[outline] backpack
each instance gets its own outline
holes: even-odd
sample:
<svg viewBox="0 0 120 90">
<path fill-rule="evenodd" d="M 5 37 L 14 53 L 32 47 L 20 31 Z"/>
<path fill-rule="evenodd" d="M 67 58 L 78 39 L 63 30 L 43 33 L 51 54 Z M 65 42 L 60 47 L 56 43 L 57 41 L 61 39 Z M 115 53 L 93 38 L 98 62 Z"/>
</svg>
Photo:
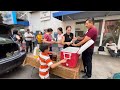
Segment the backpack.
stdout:
<svg viewBox="0 0 120 90">
<path fill-rule="evenodd" d="M 16 34 L 13 35 L 13 40 L 16 41 L 17 41 Z"/>
<path fill-rule="evenodd" d="M 98 49 L 98 51 L 104 51 L 104 47 L 102 46 L 101 45 Z"/>
</svg>

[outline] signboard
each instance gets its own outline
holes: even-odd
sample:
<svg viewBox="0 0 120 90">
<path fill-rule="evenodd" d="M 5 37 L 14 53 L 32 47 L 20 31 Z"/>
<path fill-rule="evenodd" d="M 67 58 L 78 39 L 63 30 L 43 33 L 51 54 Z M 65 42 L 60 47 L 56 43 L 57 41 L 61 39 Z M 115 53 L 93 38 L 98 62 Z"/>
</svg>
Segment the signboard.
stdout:
<svg viewBox="0 0 120 90">
<path fill-rule="evenodd" d="M 16 13 L 15 11 L 1 11 L 3 19 L 3 23 L 6 24 L 17 24 Z"/>
<path fill-rule="evenodd" d="M 40 17 L 41 21 L 50 20 L 51 16 L 51 12 L 49 11 L 41 11 L 40 13 Z"/>
<path fill-rule="evenodd" d="M 16 14 L 17 15 L 17 19 L 19 19 L 27 21 L 28 17 L 27 15 L 28 11 L 17 11 Z"/>
</svg>

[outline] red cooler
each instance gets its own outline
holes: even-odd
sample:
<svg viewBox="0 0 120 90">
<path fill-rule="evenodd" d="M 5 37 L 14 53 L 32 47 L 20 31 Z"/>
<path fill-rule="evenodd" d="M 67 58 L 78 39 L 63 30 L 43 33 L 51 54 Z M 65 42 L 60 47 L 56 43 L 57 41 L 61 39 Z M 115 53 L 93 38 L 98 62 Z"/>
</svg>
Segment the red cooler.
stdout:
<svg viewBox="0 0 120 90">
<path fill-rule="evenodd" d="M 66 48 L 62 50 L 61 50 L 60 54 L 60 58 L 61 60 L 66 58 L 67 60 L 67 62 L 62 64 L 64 66 L 72 68 L 76 67 L 77 64 L 79 59 L 80 54 L 78 54 L 78 52 L 80 48 L 76 47 L 68 47 Z"/>
</svg>

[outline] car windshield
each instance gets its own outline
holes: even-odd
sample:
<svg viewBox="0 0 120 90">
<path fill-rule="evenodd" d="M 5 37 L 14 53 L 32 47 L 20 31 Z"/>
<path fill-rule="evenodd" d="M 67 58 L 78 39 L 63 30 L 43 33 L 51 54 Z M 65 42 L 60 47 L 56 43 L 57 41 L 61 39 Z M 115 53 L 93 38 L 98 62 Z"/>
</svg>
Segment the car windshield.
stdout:
<svg viewBox="0 0 120 90">
<path fill-rule="evenodd" d="M 0 37 L 0 44 L 7 44 L 12 43 L 14 42 L 10 39 Z"/>
</svg>

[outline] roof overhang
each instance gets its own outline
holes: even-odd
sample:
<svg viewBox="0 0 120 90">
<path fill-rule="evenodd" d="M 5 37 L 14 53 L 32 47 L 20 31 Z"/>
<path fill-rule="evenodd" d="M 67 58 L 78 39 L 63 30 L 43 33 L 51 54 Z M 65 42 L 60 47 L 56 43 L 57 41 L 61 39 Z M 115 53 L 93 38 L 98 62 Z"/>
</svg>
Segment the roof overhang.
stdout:
<svg viewBox="0 0 120 90">
<path fill-rule="evenodd" d="M 59 11 L 61 12 L 57 12 L 53 13 L 53 17 L 57 17 L 60 16 L 73 14 L 82 12 L 80 11 Z"/>
<path fill-rule="evenodd" d="M 73 20 L 84 19 L 91 17 L 102 17 L 116 15 L 120 15 L 120 11 L 59 11 L 61 12 L 57 12 L 53 13 L 53 17 L 63 21 Z"/>
<path fill-rule="evenodd" d="M 17 23 L 18 25 L 29 26 L 29 22 L 27 21 L 17 21 Z"/>
</svg>

